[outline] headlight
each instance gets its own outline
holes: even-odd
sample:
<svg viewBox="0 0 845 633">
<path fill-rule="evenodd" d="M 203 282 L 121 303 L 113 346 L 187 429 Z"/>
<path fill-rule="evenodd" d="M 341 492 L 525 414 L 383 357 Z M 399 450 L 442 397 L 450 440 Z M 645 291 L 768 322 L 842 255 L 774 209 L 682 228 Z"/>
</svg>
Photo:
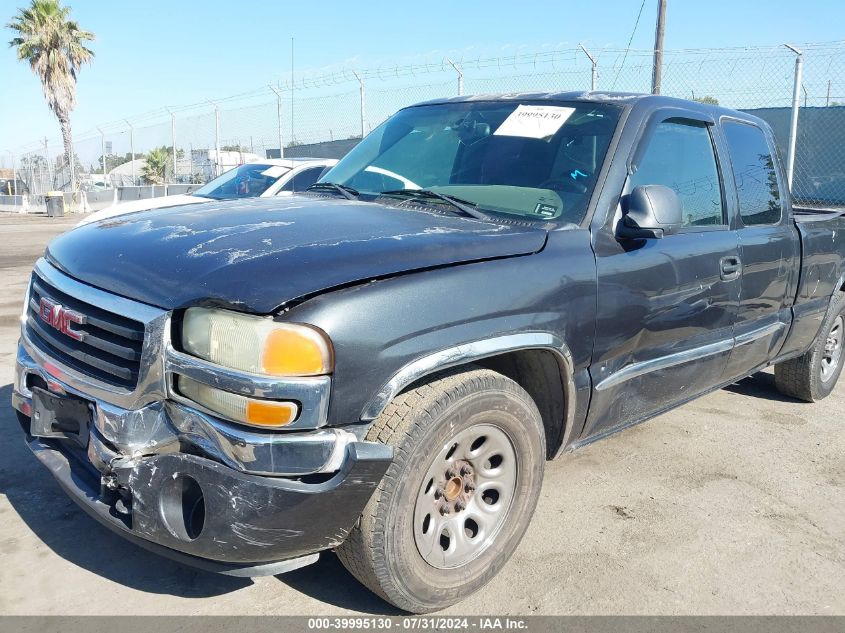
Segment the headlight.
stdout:
<svg viewBox="0 0 845 633">
<path fill-rule="evenodd" d="M 333 355 L 331 345 L 327 338 L 315 328 L 302 325 L 275 322 L 271 319 L 224 310 L 200 308 L 190 308 L 184 314 L 182 334 L 182 344 L 185 351 L 213 363 L 230 368 L 263 375 L 304 377 L 328 374 L 333 370 Z"/>
</svg>

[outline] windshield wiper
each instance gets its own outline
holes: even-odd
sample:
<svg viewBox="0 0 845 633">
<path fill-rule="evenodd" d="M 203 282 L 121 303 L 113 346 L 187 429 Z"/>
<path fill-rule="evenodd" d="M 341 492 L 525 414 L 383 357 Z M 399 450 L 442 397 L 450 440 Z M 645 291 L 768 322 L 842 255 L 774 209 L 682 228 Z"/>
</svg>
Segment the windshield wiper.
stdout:
<svg viewBox="0 0 845 633">
<path fill-rule="evenodd" d="M 359 192 L 353 188 L 333 182 L 317 182 L 307 188 L 306 191 L 330 190 L 340 194 L 348 200 L 354 200 L 358 198 Z"/>
<path fill-rule="evenodd" d="M 379 195 L 393 197 L 422 198 L 431 200 L 435 199 L 445 202 L 465 215 L 481 220 L 489 221 L 490 217 L 476 209 L 477 204 L 454 196 L 442 194 L 428 189 L 401 189 L 397 190 L 382 191 Z"/>
</svg>

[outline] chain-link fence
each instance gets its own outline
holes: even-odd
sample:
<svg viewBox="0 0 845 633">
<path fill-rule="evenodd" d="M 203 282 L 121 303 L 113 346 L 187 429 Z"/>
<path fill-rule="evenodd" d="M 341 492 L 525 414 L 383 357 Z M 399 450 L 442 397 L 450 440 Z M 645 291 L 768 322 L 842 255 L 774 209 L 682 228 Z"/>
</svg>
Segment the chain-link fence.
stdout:
<svg viewBox="0 0 845 633">
<path fill-rule="evenodd" d="M 92 191 L 107 187 L 147 184 L 204 182 L 232 166 L 262 158 L 316 154 L 325 157 L 348 150 L 353 140 L 370 131 L 401 107 L 421 101 L 465 93 L 581 90 L 651 92 L 652 51 L 607 49 L 588 51 L 582 48 L 528 52 L 493 58 L 443 60 L 433 63 L 303 74 L 291 82 L 274 84 L 248 93 L 178 108 L 161 108 L 142 117 L 105 123 L 96 129 L 78 133 L 74 145 L 76 178 L 83 190 Z M 661 94 L 716 103 L 727 107 L 752 111 L 771 123 L 785 158 L 788 154 L 797 54 L 786 46 L 665 51 Z M 799 114 L 795 148 L 793 192 L 797 199 L 822 204 L 845 205 L 845 124 L 845 42 L 801 45 L 804 76 L 799 87 Z M 70 175 L 60 140 L 48 138 L 11 153 L 21 189 L 36 194 L 69 187 Z"/>
</svg>

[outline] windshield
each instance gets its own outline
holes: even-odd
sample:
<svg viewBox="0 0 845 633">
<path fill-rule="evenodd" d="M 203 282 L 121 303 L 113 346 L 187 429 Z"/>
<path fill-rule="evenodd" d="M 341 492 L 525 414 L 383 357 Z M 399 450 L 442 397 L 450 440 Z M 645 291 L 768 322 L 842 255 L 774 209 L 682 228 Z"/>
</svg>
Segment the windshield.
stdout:
<svg viewBox="0 0 845 633">
<path fill-rule="evenodd" d="M 259 196 L 288 172 L 289 168 L 277 165 L 251 163 L 242 165 L 226 172 L 212 180 L 196 191 L 191 195 L 220 200 L 255 197 Z"/>
<path fill-rule="evenodd" d="M 554 220 L 577 223 L 582 220 L 621 110 L 618 106 L 597 103 L 489 101 L 452 103 L 411 107 L 400 111 L 371 133 L 320 180 L 354 188 L 363 195 L 377 195 L 386 191 L 423 189 L 453 197 L 487 211 L 530 219 Z"/>
</svg>

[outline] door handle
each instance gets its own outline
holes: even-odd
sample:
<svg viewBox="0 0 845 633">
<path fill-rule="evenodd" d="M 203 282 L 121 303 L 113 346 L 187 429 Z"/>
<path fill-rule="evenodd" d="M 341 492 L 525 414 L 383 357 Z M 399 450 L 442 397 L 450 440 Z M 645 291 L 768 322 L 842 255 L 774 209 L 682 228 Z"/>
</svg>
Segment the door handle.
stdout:
<svg viewBox="0 0 845 633">
<path fill-rule="evenodd" d="M 742 268 L 742 263 L 740 258 L 736 256 L 730 256 L 724 257 L 720 260 L 720 275 L 722 280 L 731 280 L 736 279 L 740 275 Z"/>
</svg>

